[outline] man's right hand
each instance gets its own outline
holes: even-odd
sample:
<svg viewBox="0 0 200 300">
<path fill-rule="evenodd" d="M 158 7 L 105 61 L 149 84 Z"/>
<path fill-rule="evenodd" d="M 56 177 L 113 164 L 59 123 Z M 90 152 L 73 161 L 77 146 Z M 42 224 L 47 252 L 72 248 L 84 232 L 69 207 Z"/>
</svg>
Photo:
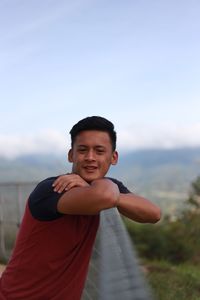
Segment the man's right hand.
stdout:
<svg viewBox="0 0 200 300">
<path fill-rule="evenodd" d="M 74 187 L 85 187 L 90 185 L 82 178 L 78 175 L 76 174 L 70 173 L 68 174 L 62 175 L 57 178 L 54 182 L 52 186 L 53 186 L 54 190 L 54 192 L 61 193 L 64 191 L 67 191 Z"/>
</svg>

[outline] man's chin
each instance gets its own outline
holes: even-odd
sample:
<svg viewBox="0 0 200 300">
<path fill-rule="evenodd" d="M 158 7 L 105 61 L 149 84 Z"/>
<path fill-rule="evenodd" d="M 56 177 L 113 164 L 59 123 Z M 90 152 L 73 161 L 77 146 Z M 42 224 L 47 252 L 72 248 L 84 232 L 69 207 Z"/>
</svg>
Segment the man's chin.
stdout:
<svg viewBox="0 0 200 300">
<path fill-rule="evenodd" d="M 96 174 L 97 175 L 93 174 L 86 174 L 88 175 L 84 174 L 85 175 L 81 176 L 86 182 L 90 183 L 95 180 L 103 178 L 102 176 L 99 176 Z"/>
<path fill-rule="evenodd" d="M 83 179 L 88 183 L 90 183 L 95 180 L 100 179 L 100 177 L 90 177 L 88 178 L 89 177 Z"/>
</svg>

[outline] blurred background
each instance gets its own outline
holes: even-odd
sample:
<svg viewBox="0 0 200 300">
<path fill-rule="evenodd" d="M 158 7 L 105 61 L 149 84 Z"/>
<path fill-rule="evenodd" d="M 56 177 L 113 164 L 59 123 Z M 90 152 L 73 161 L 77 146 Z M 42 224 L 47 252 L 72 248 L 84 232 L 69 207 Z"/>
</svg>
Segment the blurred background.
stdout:
<svg viewBox="0 0 200 300">
<path fill-rule="evenodd" d="M 197 253 L 200 249 L 197 244 L 199 227 L 198 218 L 199 209 L 200 125 L 200 87 L 199 83 L 200 67 L 200 37 L 200 4 L 198 0 L 157 1 L 134 1 L 46 0 L 19 0 L 11 1 L 1 0 L 0 5 L 0 97 L 1 104 L 0 115 L 0 171 L 1 195 L 1 206 L 8 204 L 8 188 L 11 183 L 33 184 L 46 177 L 69 172 L 71 167 L 67 161 L 67 152 L 70 146 L 69 132 L 74 123 L 87 116 L 98 115 L 108 118 L 114 123 L 118 136 L 119 164 L 111 169 L 110 175 L 123 181 L 131 190 L 147 197 L 162 207 L 163 213 L 163 220 L 156 226 L 142 226 L 127 222 L 127 228 L 137 244 L 141 257 L 150 259 L 146 263 L 150 280 L 160 299 L 185 299 L 187 293 L 192 300 L 200 294 L 196 289 L 198 271 L 193 266 L 199 262 Z M 18 210 L 22 212 L 27 192 L 15 185 L 11 192 L 22 204 Z M 164 298 L 167 290 L 169 298 Z M 146 236 L 152 237 L 147 241 Z M 175 294 L 169 295 L 170 290 Z M 167 270 L 168 277 L 164 276 Z M 153 244 L 150 249 L 151 240 Z"/>
</svg>

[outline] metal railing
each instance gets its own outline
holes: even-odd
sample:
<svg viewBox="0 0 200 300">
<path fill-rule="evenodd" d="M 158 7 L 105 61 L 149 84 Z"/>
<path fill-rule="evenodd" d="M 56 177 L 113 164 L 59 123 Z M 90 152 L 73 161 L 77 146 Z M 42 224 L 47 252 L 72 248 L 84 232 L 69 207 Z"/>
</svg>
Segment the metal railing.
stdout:
<svg viewBox="0 0 200 300">
<path fill-rule="evenodd" d="M 21 219 L 24 211 L 26 199 L 27 199 L 30 193 L 37 183 L 35 182 L 26 182 L 14 183 L 0 183 L 0 261 L 7 261 L 10 256 L 15 240 L 19 225 L 20 225 Z"/>
</svg>

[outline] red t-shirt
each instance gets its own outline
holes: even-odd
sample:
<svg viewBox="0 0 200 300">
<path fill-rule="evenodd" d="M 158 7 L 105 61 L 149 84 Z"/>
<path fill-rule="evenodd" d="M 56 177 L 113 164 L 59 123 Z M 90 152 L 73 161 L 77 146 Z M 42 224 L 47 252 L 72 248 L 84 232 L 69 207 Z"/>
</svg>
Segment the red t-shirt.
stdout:
<svg viewBox="0 0 200 300">
<path fill-rule="evenodd" d="M 66 215 L 60 214 L 57 210 L 57 204 L 61 195 L 53 191 L 52 184 L 57 177 L 52 177 L 45 180 L 40 183 L 31 194 L 28 200 L 12 256 L 7 266 L 0 279 L 0 300 L 80 300 L 86 277 L 91 253 L 99 223 L 99 215 L 90 216 L 70 215 Z M 117 184 L 121 193 L 129 193 L 129 191 L 122 183 L 115 179 L 109 178 Z"/>
</svg>

